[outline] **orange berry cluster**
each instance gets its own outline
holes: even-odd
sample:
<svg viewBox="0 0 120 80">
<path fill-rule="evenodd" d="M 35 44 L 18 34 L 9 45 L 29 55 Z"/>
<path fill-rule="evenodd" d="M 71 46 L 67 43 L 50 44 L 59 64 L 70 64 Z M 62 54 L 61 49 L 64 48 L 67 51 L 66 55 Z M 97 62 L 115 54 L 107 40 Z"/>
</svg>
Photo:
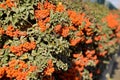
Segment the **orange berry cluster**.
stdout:
<svg viewBox="0 0 120 80">
<path fill-rule="evenodd" d="M 63 12 L 65 9 L 63 5 L 61 4 L 60 4 L 56 6 L 52 4 L 47 1 L 43 4 L 39 3 L 38 4 L 37 9 L 35 11 L 35 18 L 36 18 L 41 31 L 42 32 L 43 32 L 50 27 L 45 24 L 48 23 L 50 20 L 50 11 L 51 9 L 55 11 L 56 13 L 56 11 L 61 12 Z"/>
<path fill-rule="evenodd" d="M 5 3 L 1 3 L 0 6 L 0 8 L 2 8 L 6 9 L 8 6 L 10 8 L 15 6 L 14 0 L 6 0 Z"/>
<path fill-rule="evenodd" d="M 61 4 L 63 3 L 58 2 L 60 3 L 56 6 L 56 11 L 61 12 L 65 11 L 65 7 Z"/>
<path fill-rule="evenodd" d="M 68 13 L 69 17 L 71 20 L 73 24 L 71 25 L 75 26 L 75 31 L 77 28 L 77 33 L 76 31 L 75 36 L 76 36 L 78 37 L 74 39 L 70 39 L 70 42 L 71 46 L 74 46 L 80 42 L 83 41 L 87 42 L 85 43 L 88 44 L 89 44 L 93 42 L 93 40 L 91 38 L 87 39 L 85 39 L 85 35 L 89 37 L 93 35 L 93 29 L 89 27 L 93 24 L 88 20 L 90 19 L 86 18 L 85 19 L 85 14 L 83 13 L 79 14 L 81 13 L 76 13 L 75 11 L 69 10 L 68 9 Z M 79 31 L 79 26 L 81 26 L 84 21 L 85 23 L 84 28 L 80 28 L 80 29 Z"/>
<path fill-rule="evenodd" d="M 68 10 L 67 12 L 72 22 L 75 26 L 77 26 L 81 25 L 84 20 L 85 16 L 85 14 L 84 13 L 80 14 L 81 13 L 76 13 L 76 12 L 72 10 Z"/>
<path fill-rule="evenodd" d="M 91 23 L 88 18 L 84 18 L 85 16 L 85 14 L 78 14 L 74 11 L 68 10 L 68 14 L 70 19 L 71 19 L 72 23 L 72 25 L 67 27 L 64 26 L 63 28 L 61 25 L 57 25 L 54 27 L 54 31 L 57 33 L 61 34 L 63 37 L 67 37 L 69 34 L 70 30 L 75 31 L 78 33 L 74 33 L 76 34 L 74 35 L 78 37 L 75 39 L 71 39 L 70 42 L 71 45 L 74 46 L 81 41 L 85 40 L 84 35 L 85 33 L 87 36 L 91 36 L 93 33 L 92 29 L 89 27 L 91 24 Z M 82 25 L 83 22 L 86 22 L 85 27 L 79 30 L 79 27 L 78 26 Z M 92 41 L 93 40 L 88 40 L 87 43 L 91 43 Z"/>
<path fill-rule="evenodd" d="M 41 32 L 43 32 L 48 28 L 50 27 L 45 25 L 47 24 L 46 23 L 50 21 L 50 16 L 49 18 L 50 13 L 50 9 L 55 7 L 53 6 L 55 5 L 53 5 L 48 2 L 46 2 L 43 6 L 40 2 L 37 7 L 39 8 L 36 10 L 35 11 L 35 17 L 38 21 L 38 24 L 40 28 Z M 41 8 L 44 7 L 44 9 Z"/>
<path fill-rule="evenodd" d="M 72 31 L 77 31 L 78 29 L 78 25 L 81 25 L 83 19 L 85 15 L 83 14 L 79 14 L 79 18 L 77 14 L 75 14 L 77 13 L 71 10 L 66 10 L 70 19 L 71 20 L 73 24 L 70 26 L 62 26 L 59 24 L 54 27 L 54 30 L 57 34 L 58 32 L 61 36 L 65 37 L 69 36 L 69 32 Z M 81 18 L 82 16 L 82 20 Z M 78 41 L 80 41 L 79 39 Z M 76 41 L 75 43 L 77 43 Z M 73 41 L 73 40 L 72 39 L 72 41 Z"/>
<path fill-rule="evenodd" d="M 108 27 L 113 28 L 113 29 L 117 27 L 119 24 L 118 20 L 117 22 L 118 15 L 113 14 L 115 15 L 113 15 L 112 13 L 110 14 L 105 17 L 105 21 L 107 21 L 108 25 Z"/>
<path fill-rule="evenodd" d="M 44 73 L 45 76 L 51 76 L 54 71 L 55 71 L 53 66 L 54 66 L 52 62 L 52 60 L 49 60 L 48 62 L 48 66 L 45 68 Z"/>
<path fill-rule="evenodd" d="M 61 25 L 57 25 L 54 27 L 54 31 L 58 34 L 59 34 L 64 37 L 67 37 L 69 35 L 69 31 L 70 31 L 69 27 L 64 27 L 66 26 L 62 27 Z"/>
<path fill-rule="evenodd" d="M 28 74 L 36 70 L 38 68 L 36 66 L 32 66 L 28 67 L 28 66 L 24 61 L 18 60 L 11 60 L 8 64 L 8 66 L 2 67 L 0 67 L 0 78 L 6 77 L 7 78 L 13 79 L 13 78 L 17 80 L 27 80 L 27 76 L 30 75 Z"/>
<path fill-rule="evenodd" d="M 80 42 L 84 40 L 84 37 L 77 37 L 79 38 L 72 39 L 70 40 L 70 44 L 71 46 L 75 46 Z"/>
<path fill-rule="evenodd" d="M 99 61 L 96 55 L 95 54 L 95 50 L 90 50 L 92 51 L 86 51 L 85 54 L 86 56 L 85 57 L 81 54 L 76 54 L 78 53 L 73 54 L 73 58 L 78 59 L 74 61 L 73 64 L 72 68 L 68 69 L 66 72 L 58 71 L 55 72 L 58 76 L 59 79 L 64 80 L 82 80 L 83 72 L 85 68 L 88 64 L 90 60 L 93 60 L 96 66 L 99 62 Z M 89 75 L 90 77 L 91 79 L 93 77 L 93 73 L 91 71 Z M 97 69 L 96 73 L 99 74 L 100 70 L 98 71 Z"/>
<path fill-rule="evenodd" d="M 119 37 L 120 39 L 120 26 L 119 22 L 120 24 L 120 19 L 118 19 L 120 16 L 117 14 L 111 13 L 107 15 L 103 20 L 107 22 L 108 26 L 109 27 L 115 31 L 113 31 L 114 33 L 110 35 L 115 36 L 118 38 L 118 42 L 120 42 Z"/>
<path fill-rule="evenodd" d="M 75 60 L 74 63 L 74 67 L 78 72 L 79 70 L 80 75 L 82 75 L 82 73 L 85 68 L 89 63 L 91 61 L 95 62 L 91 64 L 93 65 L 93 64 L 97 65 L 99 62 L 99 61 L 96 55 L 95 54 L 95 50 L 90 50 L 92 51 L 86 51 L 85 54 L 86 56 L 85 57 L 81 54 L 73 54 L 73 57 L 79 60 Z M 92 74 L 92 73 L 91 72 L 91 74 Z"/>
<path fill-rule="evenodd" d="M 0 79 L 4 76 L 5 72 L 5 67 L 0 67 Z"/>
<path fill-rule="evenodd" d="M 6 29 L 5 34 L 11 37 L 15 37 L 26 36 L 28 34 L 25 32 L 19 31 L 19 30 L 14 28 L 14 27 L 10 25 L 7 27 L 7 31 Z"/>
<path fill-rule="evenodd" d="M 11 25 L 9 25 L 5 31 L 1 26 L 0 29 L 0 35 L 6 34 L 7 35 L 11 37 L 15 37 L 26 36 L 28 34 L 25 32 L 23 32 L 17 29 L 16 29 Z"/>
<path fill-rule="evenodd" d="M 77 37 L 77 41 L 72 39 L 70 42 L 71 42 L 71 45 L 75 46 L 76 44 L 80 42 L 80 40 L 82 41 L 86 39 L 83 37 L 83 34 L 81 35 L 80 33 L 84 33 L 81 31 L 84 30 L 85 30 L 87 35 L 90 36 L 93 34 L 92 30 L 89 26 L 91 25 L 91 23 L 88 18 L 85 18 L 85 14 L 84 13 L 80 14 L 81 13 L 77 13 L 74 11 L 70 10 L 66 10 L 64 6 L 63 7 L 62 3 L 60 3 L 56 6 L 52 4 L 47 1 L 43 4 L 43 5 L 39 3 L 38 6 L 38 8 L 39 9 L 35 10 L 35 16 L 38 21 L 38 25 L 39 25 L 42 32 L 44 32 L 47 28 L 48 30 L 49 26 L 46 26 L 46 23 L 50 21 L 50 16 L 49 18 L 50 14 L 50 9 L 51 9 L 55 12 L 60 12 L 67 11 L 69 17 L 72 22 L 72 25 L 70 26 L 63 26 L 59 24 L 54 27 L 54 31 L 64 37 L 67 37 L 69 34 L 70 30 L 73 30 L 74 31 L 78 29 L 79 28 L 78 26 L 82 25 L 83 22 L 87 23 L 85 24 L 85 28 L 80 30 L 79 32 L 81 32 L 78 34 L 80 34 L 79 37 L 81 37 L 82 35 L 82 38 L 79 38 L 79 41 Z M 87 43 L 91 43 L 92 41 L 91 39 L 86 41 Z"/>
<path fill-rule="evenodd" d="M 36 45 L 36 43 L 32 41 L 33 42 L 26 42 L 22 44 L 21 44 L 18 46 L 10 46 L 10 51 L 15 54 L 15 55 L 20 56 L 24 53 L 29 51 L 35 49 Z"/>
</svg>

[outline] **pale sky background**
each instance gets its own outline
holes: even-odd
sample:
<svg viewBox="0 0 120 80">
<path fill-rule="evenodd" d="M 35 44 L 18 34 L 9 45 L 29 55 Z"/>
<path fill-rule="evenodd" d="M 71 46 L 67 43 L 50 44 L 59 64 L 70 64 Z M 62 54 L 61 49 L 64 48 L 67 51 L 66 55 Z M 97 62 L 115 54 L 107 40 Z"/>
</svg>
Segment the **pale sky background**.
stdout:
<svg viewBox="0 0 120 80">
<path fill-rule="evenodd" d="M 115 8 L 120 9 L 120 0 L 105 0 L 105 4 L 106 4 L 110 2 L 113 6 L 114 5 Z M 89 1 L 95 2 L 98 0 L 91 0 Z M 103 0 L 101 0 L 101 1 L 102 1 Z"/>
<path fill-rule="evenodd" d="M 116 8 L 120 9 L 120 0 L 107 0 L 105 1 L 110 1 L 112 5 L 113 4 Z"/>
</svg>

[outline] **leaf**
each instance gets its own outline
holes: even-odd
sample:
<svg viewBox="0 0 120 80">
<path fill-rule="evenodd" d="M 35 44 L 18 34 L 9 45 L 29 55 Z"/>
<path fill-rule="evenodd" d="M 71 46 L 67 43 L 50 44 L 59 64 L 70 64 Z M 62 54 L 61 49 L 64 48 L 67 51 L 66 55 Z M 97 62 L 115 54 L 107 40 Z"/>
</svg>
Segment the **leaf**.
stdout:
<svg viewBox="0 0 120 80">
<path fill-rule="evenodd" d="M 3 14 L 3 13 L 0 9 L 0 18 Z"/>
<path fill-rule="evenodd" d="M 31 61 L 31 58 L 27 55 L 29 54 L 25 53 L 19 58 L 23 60 L 28 59 L 28 56 Z"/>
<path fill-rule="evenodd" d="M 5 50 L 3 49 L 1 49 L 0 52 L 0 56 L 2 56 L 4 54 Z"/>
</svg>

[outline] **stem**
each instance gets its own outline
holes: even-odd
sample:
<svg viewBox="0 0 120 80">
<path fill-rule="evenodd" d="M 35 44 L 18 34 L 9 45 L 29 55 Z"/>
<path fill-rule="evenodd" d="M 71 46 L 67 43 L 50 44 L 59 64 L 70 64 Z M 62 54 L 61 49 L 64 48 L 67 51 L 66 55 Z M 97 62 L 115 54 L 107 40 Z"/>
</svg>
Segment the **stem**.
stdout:
<svg viewBox="0 0 120 80">
<path fill-rule="evenodd" d="M 32 23 L 31 23 L 23 18 L 22 19 L 28 23 L 32 26 Z"/>
</svg>

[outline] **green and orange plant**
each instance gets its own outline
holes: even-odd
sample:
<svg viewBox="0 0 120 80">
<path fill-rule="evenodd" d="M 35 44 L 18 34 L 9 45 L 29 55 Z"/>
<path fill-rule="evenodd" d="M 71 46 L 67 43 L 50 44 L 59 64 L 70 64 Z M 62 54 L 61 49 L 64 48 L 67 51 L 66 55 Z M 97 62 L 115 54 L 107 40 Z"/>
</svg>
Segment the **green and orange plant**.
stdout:
<svg viewBox="0 0 120 80">
<path fill-rule="evenodd" d="M 110 14 L 107 8 L 104 13 L 100 6 L 98 7 L 101 12 L 96 13 L 94 10 L 96 8 L 91 8 L 91 5 L 85 4 L 80 2 L 69 0 L 59 2 L 59 0 L 53 1 L 55 0 L 2 0 L 0 3 L 0 79 L 7 80 L 95 80 L 99 78 L 102 72 L 102 68 L 105 61 L 109 61 L 111 56 L 115 53 L 118 48 L 118 45 L 120 41 L 120 22 L 119 15 L 111 13 Z M 77 2 L 77 6 L 75 5 Z M 73 3 L 73 5 L 70 4 Z"/>
</svg>

